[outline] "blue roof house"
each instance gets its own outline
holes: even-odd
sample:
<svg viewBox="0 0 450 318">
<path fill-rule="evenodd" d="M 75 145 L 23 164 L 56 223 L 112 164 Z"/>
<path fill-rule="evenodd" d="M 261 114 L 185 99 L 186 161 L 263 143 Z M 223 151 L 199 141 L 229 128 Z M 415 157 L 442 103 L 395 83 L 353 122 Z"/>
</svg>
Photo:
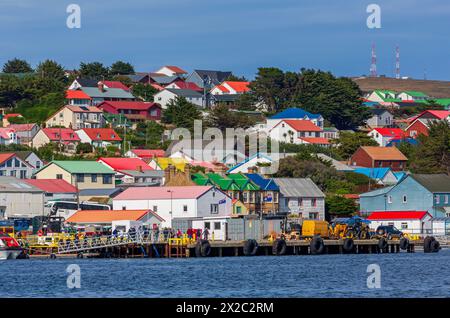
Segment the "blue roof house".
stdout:
<svg viewBox="0 0 450 318">
<path fill-rule="evenodd" d="M 280 121 L 285 120 L 309 120 L 313 122 L 317 126 L 323 129 L 324 122 L 324 118 L 319 114 L 313 114 L 304 110 L 300 108 L 289 108 L 267 119 L 267 129 L 269 130 L 279 123 Z"/>
<path fill-rule="evenodd" d="M 396 184 L 398 180 L 397 178 L 391 169 L 387 167 L 379 168 L 371 168 L 359 167 L 361 168 L 356 168 L 352 171 L 359 174 L 367 175 L 366 176 L 374 180 L 379 184 L 384 185 L 391 185 Z"/>
<path fill-rule="evenodd" d="M 402 211 L 427 211 L 434 217 L 441 217 L 450 216 L 450 176 L 443 174 L 410 174 L 405 176 L 395 185 L 360 194 L 360 211 L 363 215 L 367 215 L 373 212 L 387 211 L 391 212 Z"/>
</svg>

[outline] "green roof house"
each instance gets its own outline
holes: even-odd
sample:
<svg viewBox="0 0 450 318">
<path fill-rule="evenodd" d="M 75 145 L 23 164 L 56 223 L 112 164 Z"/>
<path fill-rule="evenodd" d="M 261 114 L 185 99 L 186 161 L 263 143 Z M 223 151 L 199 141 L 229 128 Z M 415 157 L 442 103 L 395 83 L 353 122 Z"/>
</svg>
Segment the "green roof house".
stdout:
<svg viewBox="0 0 450 318">
<path fill-rule="evenodd" d="M 397 96 L 400 100 L 405 101 L 414 101 L 416 102 L 425 101 L 429 99 L 429 96 L 428 96 L 422 92 L 418 91 L 402 91 L 404 92 L 400 92 Z"/>
<path fill-rule="evenodd" d="M 96 161 L 82 161 L 84 160 L 76 161 L 64 161 L 54 160 L 49 163 L 34 173 L 35 179 L 63 179 L 75 186 L 80 190 L 89 189 L 111 189 L 115 188 L 115 172 L 103 164 Z"/>
</svg>

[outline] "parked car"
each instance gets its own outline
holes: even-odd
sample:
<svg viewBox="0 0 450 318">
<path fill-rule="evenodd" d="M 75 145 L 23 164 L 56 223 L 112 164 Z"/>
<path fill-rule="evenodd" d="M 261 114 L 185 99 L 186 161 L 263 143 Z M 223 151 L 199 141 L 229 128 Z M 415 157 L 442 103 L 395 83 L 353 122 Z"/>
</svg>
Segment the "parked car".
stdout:
<svg viewBox="0 0 450 318">
<path fill-rule="evenodd" d="M 384 237 L 388 239 L 388 240 L 393 239 L 399 239 L 404 236 L 403 232 L 402 232 L 392 225 L 388 225 L 386 226 L 378 226 L 378 227 L 376 231 L 376 235 L 380 237 Z"/>
</svg>

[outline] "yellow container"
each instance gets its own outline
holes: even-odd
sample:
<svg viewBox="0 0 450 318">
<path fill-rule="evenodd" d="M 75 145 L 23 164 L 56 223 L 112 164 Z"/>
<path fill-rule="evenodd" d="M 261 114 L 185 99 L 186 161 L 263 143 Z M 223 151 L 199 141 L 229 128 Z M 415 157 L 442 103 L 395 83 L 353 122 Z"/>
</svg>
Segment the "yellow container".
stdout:
<svg viewBox="0 0 450 318">
<path fill-rule="evenodd" d="M 328 237 L 328 222 L 326 221 L 312 220 L 305 220 L 303 221 L 302 230 L 302 236 L 311 237 L 315 235 L 319 235 L 322 237 Z"/>
</svg>

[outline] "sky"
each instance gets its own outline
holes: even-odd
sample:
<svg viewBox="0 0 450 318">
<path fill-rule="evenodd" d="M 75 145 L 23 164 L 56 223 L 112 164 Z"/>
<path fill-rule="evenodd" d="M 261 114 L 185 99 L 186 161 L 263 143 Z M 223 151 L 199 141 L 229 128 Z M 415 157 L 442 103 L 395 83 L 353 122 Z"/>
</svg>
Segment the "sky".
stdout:
<svg viewBox="0 0 450 318">
<path fill-rule="evenodd" d="M 81 62 L 101 61 L 106 66 L 120 59 L 132 63 L 137 71 L 156 71 L 161 65 L 176 65 L 190 72 L 194 69 L 209 69 L 227 71 L 250 79 L 254 77 L 258 67 L 278 67 L 284 70 L 297 71 L 304 67 L 330 71 L 339 76 L 358 76 L 369 74 L 372 42 L 376 45 L 378 75 L 394 76 L 395 66 L 395 47 L 399 45 L 401 54 L 401 75 L 416 78 L 450 80 L 450 1 L 434 0 L 338 0 L 107 0 L 0 0 L 0 64 L 15 57 L 28 60 L 33 66 L 47 58 L 60 62 L 67 70 L 77 68 Z M 366 21 L 369 15 L 365 10 L 371 2 L 381 7 L 381 29 L 368 29 Z M 74 3 L 81 7 L 81 28 L 69 29 L 66 24 L 68 5 Z"/>
</svg>

